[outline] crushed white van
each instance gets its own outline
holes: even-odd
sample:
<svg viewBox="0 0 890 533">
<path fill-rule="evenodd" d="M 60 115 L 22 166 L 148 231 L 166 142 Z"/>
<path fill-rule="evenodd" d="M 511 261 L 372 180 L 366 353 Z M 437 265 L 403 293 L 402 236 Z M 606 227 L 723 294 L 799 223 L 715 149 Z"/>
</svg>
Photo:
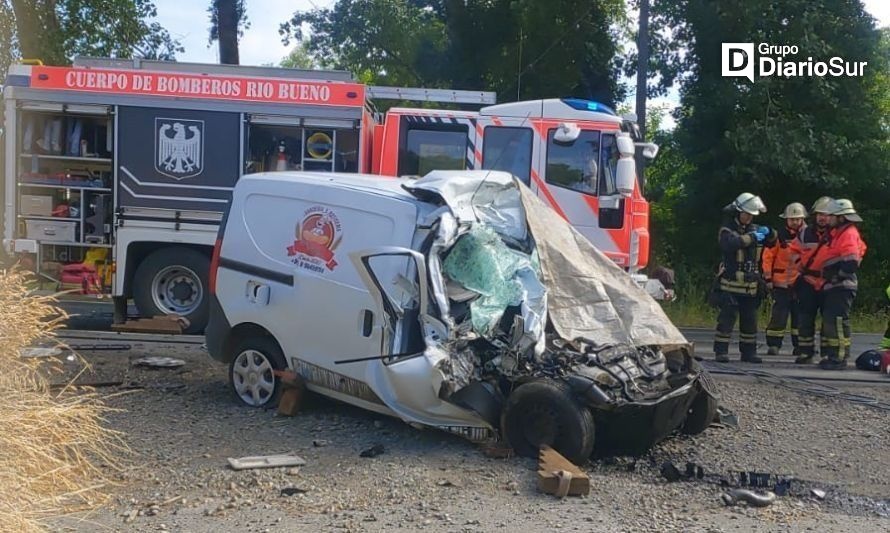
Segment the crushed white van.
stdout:
<svg viewBox="0 0 890 533">
<path fill-rule="evenodd" d="M 540 444 L 549 444 L 573 461 L 582 461 L 594 451 L 643 449 L 679 428 L 688 433 L 701 432 L 714 419 L 717 399 L 713 383 L 693 359 L 691 346 L 662 312 L 660 306 L 623 271 L 508 173 L 492 171 L 437 171 L 417 180 L 388 180 L 367 176 L 289 172 L 247 175 L 238 182 L 214 252 L 210 277 L 211 298 L 207 345 L 213 359 L 229 364 L 231 387 L 241 402 L 253 406 L 275 405 L 281 390 L 274 370 L 292 369 L 312 391 L 421 426 L 430 426 L 478 441 L 505 439 L 521 455 L 535 455 Z"/>
</svg>

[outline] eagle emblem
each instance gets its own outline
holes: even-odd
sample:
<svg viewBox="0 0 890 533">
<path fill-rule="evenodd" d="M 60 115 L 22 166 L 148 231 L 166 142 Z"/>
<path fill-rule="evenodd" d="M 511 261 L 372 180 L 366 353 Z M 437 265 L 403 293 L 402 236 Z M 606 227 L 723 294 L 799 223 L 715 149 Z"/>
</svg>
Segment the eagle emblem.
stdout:
<svg viewBox="0 0 890 533">
<path fill-rule="evenodd" d="M 183 179 L 199 175 L 203 169 L 204 149 L 203 138 L 204 122 L 197 120 L 171 119 L 156 118 L 155 150 L 156 154 L 155 168 L 159 173 L 175 179 Z"/>
</svg>

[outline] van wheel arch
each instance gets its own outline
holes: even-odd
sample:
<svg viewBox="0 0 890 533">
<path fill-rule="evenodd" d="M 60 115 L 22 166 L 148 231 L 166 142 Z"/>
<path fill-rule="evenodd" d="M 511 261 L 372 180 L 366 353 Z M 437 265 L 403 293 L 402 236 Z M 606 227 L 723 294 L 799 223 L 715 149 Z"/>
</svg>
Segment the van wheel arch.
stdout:
<svg viewBox="0 0 890 533">
<path fill-rule="evenodd" d="M 224 363 L 230 363 L 234 356 L 233 350 L 237 345 L 247 339 L 254 338 L 269 338 L 283 355 L 284 351 L 274 335 L 262 326 L 255 323 L 245 322 L 232 327 L 223 344 L 223 354 L 225 354 Z"/>
</svg>

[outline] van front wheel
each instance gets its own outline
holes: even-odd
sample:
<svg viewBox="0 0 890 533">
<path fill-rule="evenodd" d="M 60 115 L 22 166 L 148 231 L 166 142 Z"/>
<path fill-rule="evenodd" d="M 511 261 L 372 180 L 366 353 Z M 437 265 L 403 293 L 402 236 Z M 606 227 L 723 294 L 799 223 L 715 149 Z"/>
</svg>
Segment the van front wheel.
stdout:
<svg viewBox="0 0 890 533">
<path fill-rule="evenodd" d="M 552 380 L 543 379 L 526 383 L 520 386 L 508 397 L 506 406 L 502 415 L 501 430 L 509 443 L 520 456 L 537 457 L 539 448 L 544 445 L 550 446 L 569 460 L 577 464 L 583 464 L 593 452 L 595 435 L 594 430 L 594 419 L 590 409 L 578 403 L 567 386 Z"/>
<path fill-rule="evenodd" d="M 232 391 L 241 403 L 253 407 L 276 407 L 282 391 L 280 380 L 275 374 L 275 370 L 284 370 L 286 366 L 285 358 L 277 344 L 270 337 L 253 337 L 241 340 L 233 349 L 231 361 L 229 367 L 229 381 Z"/>
</svg>

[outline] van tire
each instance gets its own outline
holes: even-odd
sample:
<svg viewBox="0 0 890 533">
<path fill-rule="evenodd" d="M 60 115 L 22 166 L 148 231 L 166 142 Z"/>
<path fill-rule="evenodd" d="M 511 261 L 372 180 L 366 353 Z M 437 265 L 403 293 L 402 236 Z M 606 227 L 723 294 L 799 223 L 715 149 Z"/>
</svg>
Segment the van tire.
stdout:
<svg viewBox="0 0 890 533">
<path fill-rule="evenodd" d="M 277 406 L 282 393 L 281 379 L 273 374 L 275 370 L 285 370 L 287 366 L 285 358 L 280 348 L 273 338 L 266 336 L 254 336 L 244 338 L 237 342 L 228 356 L 230 362 L 228 368 L 228 383 L 234 397 L 243 405 L 258 408 L 273 408 Z M 261 403 L 250 403 L 241 395 L 245 392 L 243 373 L 238 373 L 235 367 L 239 367 L 246 371 L 250 363 L 250 355 L 255 356 L 254 363 L 261 363 L 263 357 L 271 366 L 269 371 L 257 376 L 257 380 L 264 380 L 272 383 L 272 392 L 260 397 Z M 248 384 L 247 389 L 252 390 Z M 243 353 L 246 357 L 240 357 Z M 261 354 L 262 358 L 256 355 Z"/>
<path fill-rule="evenodd" d="M 548 445 L 571 461 L 579 465 L 585 463 L 593 452 L 595 437 L 595 424 L 591 410 L 576 401 L 567 385 L 552 380 L 542 379 L 520 385 L 508 398 L 501 420 L 502 434 L 519 455 L 527 457 L 538 457 L 540 445 Z"/>
<path fill-rule="evenodd" d="M 135 272 L 133 280 L 133 298 L 140 315 L 145 317 L 178 314 L 188 319 L 189 325 L 184 332 L 191 334 L 202 334 L 209 319 L 209 294 L 208 279 L 210 260 L 206 255 L 192 248 L 184 247 L 166 247 L 151 253 L 140 263 Z M 186 298 L 192 297 L 199 299 L 189 312 L 178 313 L 173 310 L 175 306 L 163 307 L 167 292 L 159 289 L 170 286 L 186 291 Z"/>
<path fill-rule="evenodd" d="M 681 429 L 684 434 L 691 435 L 696 435 L 702 433 L 706 428 L 710 426 L 715 419 L 718 405 L 717 399 L 705 391 L 700 391 L 690 405 Z"/>
</svg>

